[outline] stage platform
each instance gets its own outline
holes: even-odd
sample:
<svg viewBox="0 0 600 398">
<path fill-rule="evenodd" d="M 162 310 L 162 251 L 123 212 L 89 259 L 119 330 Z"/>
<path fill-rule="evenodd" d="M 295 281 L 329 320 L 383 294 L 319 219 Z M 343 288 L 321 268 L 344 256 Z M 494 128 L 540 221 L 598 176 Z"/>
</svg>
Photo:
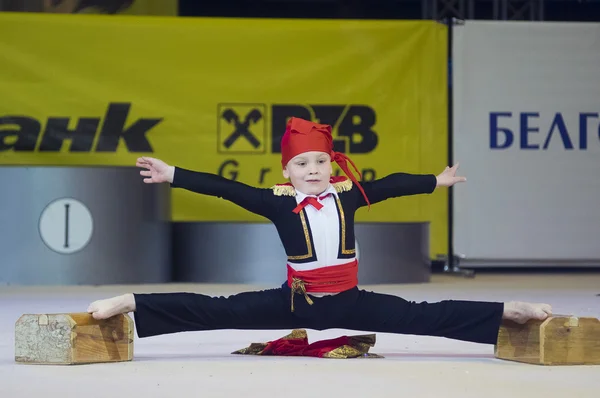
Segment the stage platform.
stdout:
<svg viewBox="0 0 600 398">
<path fill-rule="evenodd" d="M 43 396 L 82 397 L 132 396 L 137 397 L 309 397 L 458 397 L 462 398 L 527 397 L 597 397 L 600 390 L 600 366 L 546 367 L 503 361 L 493 357 L 493 346 L 455 341 L 442 338 L 377 333 L 377 341 L 371 352 L 383 355 L 384 359 L 331 359 L 241 356 L 229 354 L 254 342 L 263 342 L 281 337 L 290 331 L 234 331 L 191 332 L 136 340 L 133 362 L 68 366 L 16 364 L 14 360 L 14 324 L 22 313 L 60 313 L 85 311 L 90 301 L 128 292 L 190 291 L 213 295 L 226 295 L 274 286 L 165 284 L 161 285 L 103 286 L 0 286 L 0 397 L 22 398 Z M 551 303 L 555 313 L 600 317 L 600 272 L 578 273 L 569 274 L 479 274 L 473 279 L 434 274 L 430 283 L 397 285 L 361 286 L 361 288 L 399 295 L 409 300 L 429 302 L 450 299 L 505 301 L 515 300 Z M 308 329 L 309 341 L 362 332 L 342 330 L 315 331 Z"/>
</svg>

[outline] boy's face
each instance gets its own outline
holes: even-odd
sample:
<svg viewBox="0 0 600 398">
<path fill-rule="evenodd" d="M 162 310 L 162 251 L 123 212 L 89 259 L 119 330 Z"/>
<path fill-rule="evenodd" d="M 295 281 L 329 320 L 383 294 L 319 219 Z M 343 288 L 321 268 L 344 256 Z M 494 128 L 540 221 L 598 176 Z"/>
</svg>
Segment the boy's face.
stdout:
<svg viewBox="0 0 600 398">
<path fill-rule="evenodd" d="M 327 189 L 332 172 L 331 159 L 328 153 L 312 151 L 300 154 L 290 160 L 283 171 L 284 177 L 289 180 L 295 188 L 303 193 L 311 195 L 319 195 Z"/>
</svg>

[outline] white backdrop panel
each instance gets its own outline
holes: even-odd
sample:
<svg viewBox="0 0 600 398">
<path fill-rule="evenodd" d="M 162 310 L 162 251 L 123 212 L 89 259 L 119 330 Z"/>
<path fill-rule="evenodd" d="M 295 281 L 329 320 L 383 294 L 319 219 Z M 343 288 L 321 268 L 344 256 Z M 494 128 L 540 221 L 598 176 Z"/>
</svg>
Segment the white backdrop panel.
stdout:
<svg viewBox="0 0 600 398">
<path fill-rule="evenodd" d="M 592 265 L 600 264 L 600 24 L 490 21 L 468 21 L 463 25 L 453 27 L 453 73 L 454 159 L 461 164 L 460 173 L 467 176 L 468 182 L 456 187 L 454 199 L 454 252 L 472 266 L 498 265 L 518 263 Z"/>
</svg>

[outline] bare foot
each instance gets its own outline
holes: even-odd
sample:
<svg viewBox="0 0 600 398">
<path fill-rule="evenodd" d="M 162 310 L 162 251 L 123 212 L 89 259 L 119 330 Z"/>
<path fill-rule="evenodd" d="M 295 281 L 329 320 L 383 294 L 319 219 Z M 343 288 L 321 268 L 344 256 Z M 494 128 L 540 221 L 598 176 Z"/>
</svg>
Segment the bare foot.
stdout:
<svg viewBox="0 0 600 398">
<path fill-rule="evenodd" d="M 126 295 L 117 296 L 109 299 L 99 300 L 92 303 L 88 306 L 87 312 L 92 314 L 95 319 L 106 319 L 119 314 L 135 311 L 135 300 L 133 294 L 124 294 Z"/>
<path fill-rule="evenodd" d="M 508 319 L 520 324 L 524 324 L 531 319 L 540 320 L 545 320 L 548 316 L 552 315 L 552 309 L 550 305 L 546 304 L 519 302 L 509 302 L 505 303 L 503 317 L 504 319 Z"/>
</svg>

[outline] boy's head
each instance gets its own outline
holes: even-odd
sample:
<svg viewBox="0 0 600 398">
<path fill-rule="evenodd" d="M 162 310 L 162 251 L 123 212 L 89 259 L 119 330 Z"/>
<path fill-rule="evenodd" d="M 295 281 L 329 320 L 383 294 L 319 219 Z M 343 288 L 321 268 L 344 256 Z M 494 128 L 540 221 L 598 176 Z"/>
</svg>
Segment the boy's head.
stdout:
<svg viewBox="0 0 600 398">
<path fill-rule="evenodd" d="M 292 117 L 288 122 L 281 142 L 282 164 L 284 177 L 289 179 L 293 186 L 301 192 L 311 195 L 318 195 L 326 190 L 330 182 L 332 171 L 331 161 L 335 161 L 346 174 L 359 188 L 368 203 L 368 199 L 358 181 L 349 170 L 347 164 L 347 160 L 356 168 L 350 159 L 346 155 L 333 151 L 333 141 L 331 133 L 332 129 L 330 125 L 314 123 L 303 119 Z"/>
<path fill-rule="evenodd" d="M 293 186 L 299 191 L 309 195 L 318 195 L 325 191 L 329 184 L 332 173 L 331 158 L 329 154 L 321 151 L 309 151 L 297 155 L 290 160 L 283 169 L 283 174 L 285 178 L 289 179 Z"/>
<path fill-rule="evenodd" d="M 331 126 L 315 123 L 298 118 L 291 118 L 287 124 L 281 144 L 283 175 L 288 178 L 294 187 L 305 194 L 317 195 L 325 191 L 329 184 L 332 173 L 332 145 Z"/>
</svg>

